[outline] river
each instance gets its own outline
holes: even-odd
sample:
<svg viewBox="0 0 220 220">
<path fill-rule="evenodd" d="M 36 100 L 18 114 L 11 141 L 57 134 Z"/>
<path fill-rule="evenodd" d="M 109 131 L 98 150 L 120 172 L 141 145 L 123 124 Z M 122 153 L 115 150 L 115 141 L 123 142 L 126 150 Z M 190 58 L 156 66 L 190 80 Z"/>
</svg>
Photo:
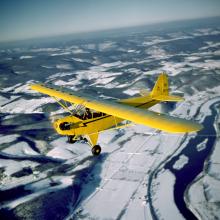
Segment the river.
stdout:
<svg viewBox="0 0 220 220">
<path fill-rule="evenodd" d="M 190 139 L 188 143 L 184 149 L 180 153 L 174 157 L 168 162 L 165 164 L 164 168 L 169 170 L 176 176 L 176 181 L 174 187 L 174 199 L 177 207 L 183 216 L 187 219 L 193 220 L 195 219 L 197 220 L 196 216 L 188 209 L 185 203 L 184 198 L 184 193 L 188 185 L 195 179 L 197 175 L 201 173 L 203 169 L 205 160 L 212 151 L 212 149 L 215 143 L 216 137 L 216 131 L 214 125 L 216 117 L 218 112 L 217 113 L 216 107 L 220 104 L 219 100 L 214 103 L 211 103 L 209 107 L 211 111 L 211 114 L 207 116 L 203 122 L 204 129 L 198 132 L 196 136 Z M 183 168 L 178 170 L 173 168 L 173 166 L 178 159 L 181 155 L 185 155 L 189 159 L 187 164 Z M 207 139 L 206 145 L 204 149 L 199 151 L 197 150 L 197 146 L 201 143 L 205 141 Z"/>
</svg>

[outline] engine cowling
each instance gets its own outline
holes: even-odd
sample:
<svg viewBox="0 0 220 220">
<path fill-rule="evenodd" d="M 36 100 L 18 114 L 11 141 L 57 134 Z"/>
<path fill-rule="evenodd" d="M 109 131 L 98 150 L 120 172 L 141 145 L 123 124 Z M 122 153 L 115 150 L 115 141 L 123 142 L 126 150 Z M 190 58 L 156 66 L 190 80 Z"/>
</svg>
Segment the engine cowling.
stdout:
<svg viewBox="0 0 220 220">
<path fill-rule="evenodd" d="M 59 125 L 60 130 L 70 130 L 71 128 L 71 124 L 67 122 L 61 122 Z"/>
</svg>

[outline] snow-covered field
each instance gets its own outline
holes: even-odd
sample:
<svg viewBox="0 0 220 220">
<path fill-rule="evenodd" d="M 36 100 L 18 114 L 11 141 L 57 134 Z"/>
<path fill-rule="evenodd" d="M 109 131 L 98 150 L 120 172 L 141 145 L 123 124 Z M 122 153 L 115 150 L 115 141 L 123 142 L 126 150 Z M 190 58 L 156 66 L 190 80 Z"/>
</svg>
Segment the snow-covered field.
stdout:
<svg viewBox="0 0 220 220">
<path fill-rule="evenodd" d="M 159 73 L 165 71 L 169 74 L 170 90 L 183 94 L 186 101 L 176 104 L 163 104 L 153 109 L 183 118 L 196 120 L 203 124 L 207 117 L 211 117 L 213 113 L 210 106 L 220 102 L 220 69 L 219 56 L 220 47 L 219 38 L 220 30 L 218 25 L 215 27 L 195 27 L 187 31 L 176 30 L 171 28 L 157 33 L 139 32 L 124 36 L 85 40 L 76 42 L 72 41 L 61 46 L 50 44 L 46 47 L 20 48 L 19 47 L 2 49 L 0 55 L 2 62 L 0 66 L 1 75 L 0 84 L 0 219 L 143 219 L 186 219 L 185 215 L 179 210 L 175 200 L 174 190 L 176 181 L 175 172 L 180 172 L 190 165 L 191 159 L 187 154 L 181 153 L 188 145 L 193 138 L 200 138 L 198 133 L 184 134 L 168 134 L 137 124 L 118 130 L 111 130 L 101 133 L 98 141 L 102 148 L 102 154 L 98 157 L 93 157 L 88 145 L 82 141 L 72 145 L 66 142 L 66 137 L 62 137 L 55 133 L 51 125 L 51 121 L 60 116 L 63 112 L 52 98 L 34 92 L 28 89 L 30 84 L 40 82 L 48 82 L 102 98 L 114 100 L 138 95 L 140 90 L 151 89 Z M 219 136 L 213 147 L 209 145 L 209 135 L 192 148 L 199 154 L 211 147 L 210 155 L 206 155 L 206 161 L 204 167 L 185 192 L 186 205 L 198 219 L 220 219 L 220 202 Z M 214 119 L 215 130 L 219 135 L 219 116 Z M 165 165 L 174 159 L 171 172 Z M 219 105 L 215 108 L 219 111 Z"/>
</svg>

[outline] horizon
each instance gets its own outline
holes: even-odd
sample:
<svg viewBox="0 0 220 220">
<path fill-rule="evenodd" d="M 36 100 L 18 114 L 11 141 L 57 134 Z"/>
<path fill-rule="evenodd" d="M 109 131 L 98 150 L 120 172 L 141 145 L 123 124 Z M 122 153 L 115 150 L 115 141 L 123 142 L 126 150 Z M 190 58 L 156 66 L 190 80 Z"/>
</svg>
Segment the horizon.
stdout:
<svg viewBox="0 0 220 220">
<path fill-rule="evenodd" d="M 21 39 L 5 41 L 0 41 L 0 45 L 11 44 L 27 41 L 39 41 L 54 38 L 60 38 L 70 36 L 76 37 L 77 40 L 79 38 L 77 37 L 82 37 L 90 35 L 89 37 L 91 37 L 91 34 L 98 34 L 96 35 L 102 34 L 106 32 L 116 31 L 121 30 L 121 34 L 122 33 L 126 30 L 133 28 L 146 27 L 153 27 L 161 24 L 165 26 L 174 23 L 193 22 L 193 21 L 208 20 L 220 19 L 220 16 L 215 16 L 213 17 L 207 17 L 183 19 L 177 20 L 166 21 L 147 23 L 134 25 L 128 26 L 119 27 L 115 28 L 104 29 L 94 30 L 88 31 L 74 32 L 59 34 L 48 35 L 25 38 L 26 39 Z"/>
<path fill-rule="evenodd" d="M 75 1 L 67 0 L 61 1 L 57 0 L 37 1 L 32 0 L 28 1 L 22 0 L 18 1 L 8 0 L 4 0 L 0 2 L 0 27 L 1 25 L 0 43 L 18 41 L 31 39 L 66 35 L 71 34 L 76 34 L 96 32 L 131 27 L 185 20 L 209 18 L 220 16 L 220 1 L 216 0 L 209 1 L 201 0 L 187 0 L 183 2 L 179 0 L 167 0 L 165 3 L 163 0 L 159 0 L 155 3 L 151 0 L 139 0 L 135 1 L 129 0 L 113 0 L 110 2 L 106 0 L 93 0 Z"/>
</svg>

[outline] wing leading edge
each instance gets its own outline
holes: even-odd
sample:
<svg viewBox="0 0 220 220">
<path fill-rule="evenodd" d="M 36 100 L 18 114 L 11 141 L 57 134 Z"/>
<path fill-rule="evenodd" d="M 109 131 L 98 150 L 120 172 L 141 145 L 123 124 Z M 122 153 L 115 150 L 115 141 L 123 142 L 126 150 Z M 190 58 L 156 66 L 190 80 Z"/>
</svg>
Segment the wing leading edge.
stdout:
<svg viewBox="0 0 220 220">
<path fill-rule="evenodd" d="M 100 100 L 96 98 L 77 92 L 64 88 L 59 87 L 53 85 L 35 84 L 31 85 L 31 89 L 35 90 L 53 97 L 59 98 L 69 102 L 77 104 L 81 104 L 91 109 L 105 113 L 116 117 L 135 122 L 136 123 L 148 126 L 153 128 L 158 129 L 165 131 L 174 133 L 191 132 L 201 130 L 203 126 L 195 122 L 175 117 L 146 110 L 141 109 L 115 102 L 107 100 Z"/>
</svg>

